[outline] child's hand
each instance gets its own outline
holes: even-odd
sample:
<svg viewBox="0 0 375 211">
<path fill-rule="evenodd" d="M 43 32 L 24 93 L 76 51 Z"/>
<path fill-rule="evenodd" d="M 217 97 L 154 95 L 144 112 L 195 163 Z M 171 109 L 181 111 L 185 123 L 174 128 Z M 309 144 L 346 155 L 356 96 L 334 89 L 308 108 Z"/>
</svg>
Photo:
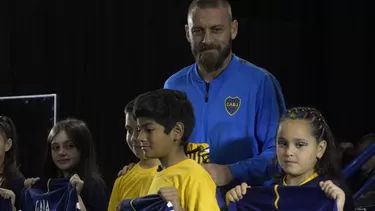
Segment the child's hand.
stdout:
<svg viewBox="0 0 375 211">
<path fill-rule="evenodd" d="M 174 208 L 174 210 L 182 210 L 180 203 L 178 192 L 177 188 L 173 187 L 164 187 L 159 189 L 158 193 L 165 201 L 170 202 L 171 202 Z"/>
<path fill-rule="evenodd" d="M 27 188 L 31 188 L 32 186 L 33 185 L 39 180 L 41 179 L 38 177 L 36 178 L 29 178 L 24 180 L 24 187 Z"/>
<path fill-rule="evenodd" d="M 119 204 L 116 208 L 116 211 L 121 211 L 121 206 Z"/>
<path fill-rule="evenodd" d="M 71 182 L 72 186 L 76 188 L 78 194 L 79 196 L 82 190 L 84 185 L 84 181 L 80 179 L 80 177 L 76 174 L 74 174 L 70 179 L 70 184 Z"/>
<path fill-rule="evenodd" d="M 243 198 L 243 195 L 245 195 L 247 191 L 247 187 L 248 188 L 250 187 L 245 183 L 240 184 L 242 185 L 238 185 L 226 193 L 226 203 L 228 206 L 230 202 L 234 202 L 238 201 Z"/>
<path fill-rule="evenodd" d="M 319 183 L 321 188 L 330 199 L 336 200 L 338 210 L 341 211 L 343 210 L 345 202 L 345 193 L 342 189 L 337 186 L 330 180 L 322 182 Z"/>
<path fill-rule="evenodd" d="M 13 206 L 15 205 L 16 196 L 15 195 L 13 191 L 6 189 L 0 188 L 0 196 L 4 198 L 5 199 L 10 199 Z"/>
</svg>

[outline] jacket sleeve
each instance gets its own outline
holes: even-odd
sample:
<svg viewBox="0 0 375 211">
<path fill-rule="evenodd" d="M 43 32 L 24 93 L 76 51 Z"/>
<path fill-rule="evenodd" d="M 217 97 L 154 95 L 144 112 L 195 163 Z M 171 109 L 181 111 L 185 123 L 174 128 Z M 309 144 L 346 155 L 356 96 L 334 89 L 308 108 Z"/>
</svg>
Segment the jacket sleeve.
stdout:
<svg viewBox="0 0 375 211">
<path fill-rule="evenodd" d="M 278 82 L 271 74 L 267 74 L 266 76 L 260 84 L 256 97 L 256 112 L 255 137 L 257 140 L 261 153 L 251 158 L 229 165 L 232 172 L 232 182 L 239 184 L 242 182 L 247 182 L 253 185 L 261 185 L 272 177 L 276 173 L 277 169 L 272 165 L 272 161 L 275 157 L 275 140 L 278 123 L 280 116 L 286 110 L 283 96 Z"/>
</svg>

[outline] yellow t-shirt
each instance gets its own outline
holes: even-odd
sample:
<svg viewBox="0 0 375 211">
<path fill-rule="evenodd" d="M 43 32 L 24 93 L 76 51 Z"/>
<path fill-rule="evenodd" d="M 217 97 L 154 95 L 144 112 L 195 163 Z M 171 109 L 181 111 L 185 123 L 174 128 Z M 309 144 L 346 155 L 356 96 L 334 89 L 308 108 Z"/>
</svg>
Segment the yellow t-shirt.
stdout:
<svg viewBox="0 0 375 211">
<path fill-rule="evenodd" d="M 138 162 L 133 168 L 124 175 L 121 176 L 116 179 L 113 187 L 108 207 L 108 211 L 116 211 L 118 206 L 123 200 L 127 199 L 131 199 L 147 195 L 150 186 L 153 180 L 154 176 L 157 171 L 157 166 L 147 169 L 141 168 Z"/>
<path fill-rule="evenodd" d="M 168 168 L 156 173 L 150 188 L 147 194 L 157 194 L 160 188 L 165 187 L 174 187 L 178 189 L 179 193 L 179 197 L 182 208 L 186 211 L 216 211 L 220 210 L 216 198 L 216 185 L 206 170 L 200 165 L 195 161 L 191 159 L 187 159 Z"/>
</svg>

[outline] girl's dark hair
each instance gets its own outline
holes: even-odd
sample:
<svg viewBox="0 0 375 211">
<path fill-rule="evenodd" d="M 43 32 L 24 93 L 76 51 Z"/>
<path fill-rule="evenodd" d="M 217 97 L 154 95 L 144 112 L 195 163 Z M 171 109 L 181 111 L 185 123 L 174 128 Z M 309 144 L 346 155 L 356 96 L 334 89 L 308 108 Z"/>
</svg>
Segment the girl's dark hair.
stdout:
<svg viewBox="0 0 375 211">
<path fill-rule="evenodd" d="M 296 107 L 287 110 L 282 116 L 279 121 L 279 124 L 286 120 L 292 119 L 293 120 L 304 120 L 308 122 L 311 128 L 312 134 L 319 143 L 324 140 L 328 143 L 324 154 L 321 159 L 318 159 L 315 168 L 317 173 L 321 176 L 327 176 L 333 179 L 341 179 L 341 172 L 337 161 L 336 152 L 336 146 L 334 137 L 326 121 L 322 115 L 319 111 L 313 108 L 305 107 Z M 281 171 L 281 175 L 277 178 L 279 178 L 285 175 L 285 172 Z M 277 165 L 277 158 L 276 163 Z"/>
<path fill-rule="evenodd" d="M 51 153 L 51 142 L 60 132 L 65 131 L 70 140 L 72 140 L 75 145 L 80 153 L 80 160 L 78 164 L 73 168 L 71 173 L 77 173 L 81 179 L 85 181 L 94 177 L 96 179 L 101 178 L 99 172 L 97 165 L 96 158 L 96 154 L 93 139 L 90 131 L 84 121 L 72 118 L 68 118 L 68 119 L 58 122 L 51 130 L 48 136 L 47 141 L 47 146 L 44 164 L 44 176 L 47 178 L 56 178 L 61 176 L 61 172 L 56 166 L 53 161 Z"/>
<path fill-rule="evenodd" d="M 17 158 L 18 152 L 17 143 L 16 130 L 15 126 L 13 122 L 9 117 L 5 116 L 0 116 L 0 134 L 4 139 L 4 141 L 11 139 L 12 141 L 12 145 L 11 147 L 5 154 L 3 166 L 4 166 L 3 175 L 4 180 L 1 186 L 1 188 L 9 188 L 11 184 L 11 179 L 20 178 L 24 178 L 22 174 L 19 170 L 17 166 Z"/>
</svg>

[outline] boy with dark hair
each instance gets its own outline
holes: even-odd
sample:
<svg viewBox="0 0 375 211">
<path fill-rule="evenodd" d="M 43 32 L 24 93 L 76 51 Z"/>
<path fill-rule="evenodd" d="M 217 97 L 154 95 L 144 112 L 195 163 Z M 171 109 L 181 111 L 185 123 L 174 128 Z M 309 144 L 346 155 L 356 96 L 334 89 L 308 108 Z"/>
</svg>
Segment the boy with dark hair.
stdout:
<svg viewBox="0 0 375 211">
<path fill-rule="evenodd" d="M 127 144 L 134 154 L 134 155 L 141 160 L 131 168 L 128 173 L 116 179 L 113 188 L 108 207 L 108 211 L 116 211 L 119 204 L 124 200 L 129 199 L 133 199 L 138 197 L 145 196 L 148 192 L 150 186 L 155 174 L 159 163 L 159 159 L 149 159 L 145 158 L 144 154 L 140 146 L 135 143 L 135 139 L 137 135 L 137 126 L 136 121 L 132 113 L 134 105 L 134 100 L 133 100 L 127 104 L 125 108 L 125 118 L 126 138 Z"/>
<path fill-rule="evenodd" d="M 173 205 L 175 211 L 180 210 L 207 210 L 214 211 L 219 209 L 216 199 L 216 186 L 210 175 L 206 172 L 202 166 L 192 159 L 188 159 L 185 153 L 187 142 L 194 128 L 195 119 L 192 105 L 183 92 L 166 89 L 162 89 L 147 93 L 137 97 L 134 108 L 133 113 L 136 118 L 139 132 L 136 142 L 140 145 L 147 159 L 158 158 L 161 164 L 154 178 L 150 188 L 147 194 L 155 194 L 159 193 L 166 201 L 170 201 Z"/>
</svg>

